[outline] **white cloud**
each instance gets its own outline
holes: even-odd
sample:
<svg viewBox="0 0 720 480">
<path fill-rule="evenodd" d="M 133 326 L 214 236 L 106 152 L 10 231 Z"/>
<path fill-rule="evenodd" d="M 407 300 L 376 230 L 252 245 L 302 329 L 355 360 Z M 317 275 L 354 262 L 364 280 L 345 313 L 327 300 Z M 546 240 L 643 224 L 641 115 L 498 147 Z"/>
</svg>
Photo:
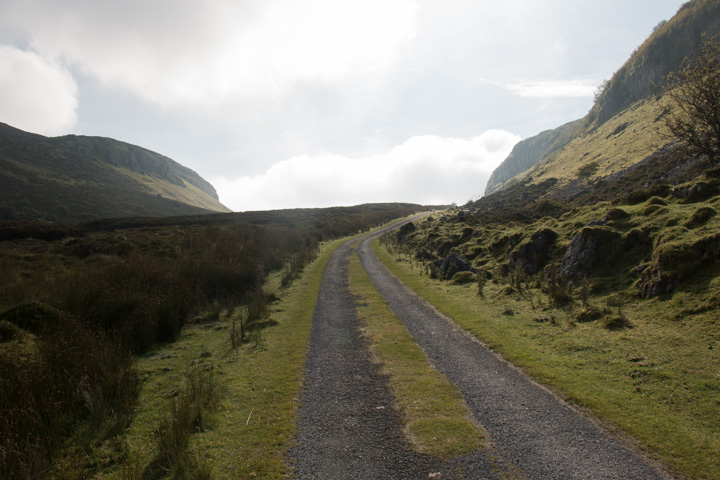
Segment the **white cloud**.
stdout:
<svg viewBox="0 0 720 480">
<path fill-rule="evenodd" d="M 518 96 L 522 97 L 553 98 L 571 97 L 575 98 L 582 97 L 593 97 L 599 83 L 591 80 L 582 79 L 578 80 L 534 80 L 505 83 L 486 79 L 479 79 L 483 83 L 497 86 L 509 91 Z"/>
<path fill-rule="evenodd" d="M 210 108 L 236 101 L 285 95 L 304 82 L 331 82 L 387 69 L 393 63 L 399 47 L 413 37 L 416 6 L 412 0 L 377 0 L 330 2 L 323 0 L 250 0 L 241 2 L 234 0 L 215 0 L 204 2 L 189 0 L 132 0 L 117 2 L 90 0 L 8 0 L 0 8 L 0 17 L 6 18 L 7 28 L 22 29 L 22 34 L 30 37 L 32 48 L 46 55 L 65 60 L 110 86 L 126 89 L 153 103 L 167 107 Z"/>
<path fill-rule="evenodd" d="M 468 139 L 446 138 L 430 135 L 413 137 L 386 153 L 360 158 L 352 158 L 336 155 L 300 155 L 278 162 L 261 175 L 230 178 L 217 176 L 210 179 L 224 204 L 236 211 L 265 210 L 293 207 L 324 207 L 336 205 L 352 205 L 375 202 L 409 202 L 429 205 L 436 204 L 462 203 L 483 192 L 489 175 L 507 156 L 520 138 L 506 131 L 490 130 L 477 137 Z"/>
<path fill-rule="evenodd" d="M 0 45 L 0 121 L 21 129 L 46 135 L 65 133 L 75 125 L 78 102 L 78 87 L 69 72 L 58 64 L 33 53 L 9 46 Z"/>
</svg>

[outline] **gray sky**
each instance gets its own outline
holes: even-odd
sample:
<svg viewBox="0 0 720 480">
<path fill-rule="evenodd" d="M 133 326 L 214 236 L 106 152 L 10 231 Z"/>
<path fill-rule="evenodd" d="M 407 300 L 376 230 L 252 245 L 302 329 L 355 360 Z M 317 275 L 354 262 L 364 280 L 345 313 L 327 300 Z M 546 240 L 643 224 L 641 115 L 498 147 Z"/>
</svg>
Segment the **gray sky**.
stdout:
<svg viewBox="0 0 720 480">
<path fill-rule="evenodd" d="M 621 66 L 661 20 L 671 19 L 683 0 L 207 0 L 0 0 L 0 122 L 48 136 L 75 134 L 107 136 L 159 152 L 196 171 L 216 186 L 222 202 L 236 211 L 360 204 L 366 202 L 463 203 L 483 193 L 488 176 L 519 140 L 584 116 L 591 106 L 595 88 Z"/>
</svg>

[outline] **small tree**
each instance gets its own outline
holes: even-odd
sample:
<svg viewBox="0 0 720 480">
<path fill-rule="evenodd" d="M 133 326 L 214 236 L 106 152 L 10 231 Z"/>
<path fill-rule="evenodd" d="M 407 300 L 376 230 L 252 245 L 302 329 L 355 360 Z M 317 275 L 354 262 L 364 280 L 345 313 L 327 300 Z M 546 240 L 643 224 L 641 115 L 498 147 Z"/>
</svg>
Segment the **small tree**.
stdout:
<svg viewBox="0 0 720 480">
<path fill-rule="evenodd" d="M 711 163 L 716 164 L 720 158 L 720 46 L 716 40 L 706 40 L 695 57 L 686 59 L 682 66 L 678 71 L 667 76 L 668 94 L 675 105 L 670 114 L 666 118 L 666 124 L 672 136 L 678 139 L 687 154 L 694 156 L 707 155 Z"/>
<path fill-rule="evenodd" d="M 593 161 L 579 168 L 578 173 L 578 178 L 583 179 L 587 182 L 588 186 L 590 183 L 590 179 L 599 169 L 599 165 L 597 162 Z"/>
</svg>

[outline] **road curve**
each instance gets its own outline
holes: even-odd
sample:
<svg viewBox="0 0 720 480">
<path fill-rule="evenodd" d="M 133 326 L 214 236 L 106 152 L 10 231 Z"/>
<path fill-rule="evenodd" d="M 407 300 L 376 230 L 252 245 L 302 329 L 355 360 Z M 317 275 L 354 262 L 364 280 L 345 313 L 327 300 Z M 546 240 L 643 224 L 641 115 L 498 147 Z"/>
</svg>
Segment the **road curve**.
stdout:
<svg viewBox="0 0 720 480">
<path fill-rule="evenodd" d="M 590 479 L 594 480 L 611 479 L 657 480 L 670 478 L 617 439 L 602 431 L 595 423 L 567 405 L 546 389 L 531 380 L 511 365 L 501 359 L 407 288 L 382 265 L 370 248 L 370 241 L 382 233 L 366 236 L 360 243 L 358 254 L 366 271 L 396 316 L 400 318 L 437 369 L 460 389 L 476 420 L 485 427 L 498 454 L 502 459 L 520 469 L 528 479 Z"/>
</svg>

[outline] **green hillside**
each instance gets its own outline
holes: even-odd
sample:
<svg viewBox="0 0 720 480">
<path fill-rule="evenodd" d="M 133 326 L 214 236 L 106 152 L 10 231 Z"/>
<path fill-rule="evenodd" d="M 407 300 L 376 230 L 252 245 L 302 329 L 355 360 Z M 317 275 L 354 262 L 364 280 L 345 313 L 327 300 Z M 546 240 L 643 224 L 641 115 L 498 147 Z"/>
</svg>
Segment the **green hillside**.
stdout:
<svg viewBox="0 0 720 480">
<path fill-rule="evenodd" d="M 658 152 L 672 140 L 666 134 L 662 117 L 666 114 L 667 100 L 662 97 L 665 76 L 679 68 L 685 58 L 690 57 L 698 50 L 704 38 L 710 38 L 720 33 L 720 3 L 714 0 L 693 0 L 684 4 L 673 18 L 660 24 L 642 45 L 634 51 L 629 59 L 605 84 L 594 105 L 584 118 L 522 141 L 506 160 L 493 173 L 486 189 L 486 194 L 505 189 L 521 180 L 537 185 L 549 179 L 557 184 L 552 188 L 563 188 L 563 193 L 558 196 L 565 198 L 574 187 L 567 188 L 573 181 L 580 166 L 597 161 L 601 168 L 595 173 L 598 178 L 616 177 L 632 171 L 632 167 Z M 517 158 L 519 153 L 524 155 L 520 163 Z"/>
<path fill-rule="evenodd" d="M 107 138 L 76 136 L 72 135 L 50 138 L 25 132 L 4 124 L 0 125 L 0 219 L 66 221 L 129 216 L 157 216 L 182 215 L 230 211 L 218 201 L 216 190 L 196 173 L 166 157 L 142 148 Z"/>
</svg>

